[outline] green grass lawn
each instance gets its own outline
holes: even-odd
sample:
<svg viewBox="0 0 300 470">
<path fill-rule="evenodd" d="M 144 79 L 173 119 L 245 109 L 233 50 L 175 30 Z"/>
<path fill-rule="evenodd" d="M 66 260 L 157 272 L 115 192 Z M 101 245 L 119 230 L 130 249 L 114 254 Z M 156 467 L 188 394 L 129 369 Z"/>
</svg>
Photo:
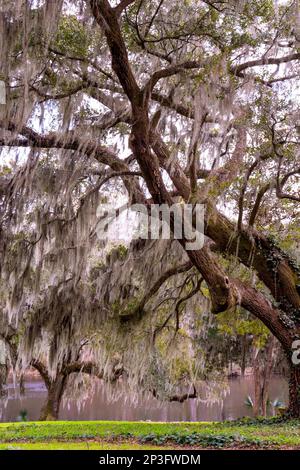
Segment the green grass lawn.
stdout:
<svg viewBox="0 0 300 470">
<path fill-rule="evenodd" d="M 300 447 L 300 420 L 287 421 L 276 419 L 255 420 L 247 419 L 231 422 L 206 422 L 192 423 L 188 422 L 174 423 L 101 421 L 36 422 L 14 423 L 0 423 L 0 449 L 104 449 L 144 449 L 190 447 L 210 447 L 214 448 L 225 447 L 253 447 L 257 448 L 272 447 Z"/>
</svg>

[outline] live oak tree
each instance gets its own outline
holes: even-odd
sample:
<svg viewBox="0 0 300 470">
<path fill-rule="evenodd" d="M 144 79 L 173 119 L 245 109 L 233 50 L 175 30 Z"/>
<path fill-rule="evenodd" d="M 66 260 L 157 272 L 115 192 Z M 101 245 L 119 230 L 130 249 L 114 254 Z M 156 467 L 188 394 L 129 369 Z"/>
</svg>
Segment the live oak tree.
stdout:
<svg viewBox="0 0 300 470">
<path fill-rule="evenodd" d="M 60 276 L 54 260 L 49 265 L 45 258 L 43 265 L 43 276 L 39 276 L 35 267 L 25 279 L 21 301 L 18 305 L 18 313 L 10 318 L 5 313 L 5 304 L 1 305 L 2 312 L 0 328 L 0 338 L 4 343 L 6 352 L 3 356 L 6 373 L 10 369 L 15 377 L 15 381 L 24 389 L 23 376 L 31 368 L 36 370 L 45 384 L 46 398 L 40 413 L 40 420 L 58 420 L 61 402 L 66 393 L 80 404 L 89 391 L 93 392 L 93 382 L 85 381 L 87 387 L 86 394 L 82 393 L 82 379 L 89 375 L 105 383 L 107 396 L 112 400 L 118 400 L 121 394 L 134 401 L 145 392 L 160 400 L 183 402 L 191 398 L 199 398 L 195 385 L 204 380 L 224 379 L 224 368 L 206 369 L 207 360 L 201 346 L 206 337 L 208 329 L 204 321 L 197 335 L 193 334 L 194 308 L 198 307 L 197 322 L 202 321 L 199 306 L 208 307 L 208 301 L 198 290 L 201 284 L 196 271 L 187 272 L 188 264 L 173 268 L 173 275 L 182 273 L 184 278 L 171 282 L 171 271 L 164 272 L 165 289 L 162 294 L 158 292 L 162 279 L 140 299 L 139 303 L 128 296 L 140 271 L 146 273 L 142 264 L 132 264 L 130 253 L 137 262 L 137 249 L 145 245 L 145 241 L 138 241 L 138 247 L 131 246 L 130 250 L 122 246 L 114 248 L 107 253 L 106 259 L 93 265 L 89 278 L 81 274 L 82 278 L 75 288 L 71 282 L 56 281 L 50 285 L 47 276 Z M 147 312 L 154 312 L 150 325 L 147 317 L 128 328 L 123 321 L 132 318 L 132 308 L 136 310 L 147 304 Z M 18 259 L 23 254 L 24 244 L 19 248 L 13 245 L 6 253 L 6 264 L 10 265 L 12 257 Z M 10 302 L 9 287 L 3 279 L 0 298 Z M 174 255 L 174 251 L 170 246 L 162 262 L 163 270 Z M 39 295 L 32 295 L 32 290 L 26 290 L 39 277 Z M 157 276 L 157 268 L 145 278 Z M 222 391 L 223 380 L 215 386 Z M 167 247 L 156 248 L 156 255 Z M 148 257 L 152 258 L 152 251 L 147 247 Z M 127 266 L 126 272 L 121 272 L 125 261 Z M 5 373 L 2 380 L 4 385 L 7 378 Z M 143 258 L 146 262 L 147 254 L 143 253 Z M 173 316 L 177 320 L 173 328 Z M 183 326 L 180 321 L 184 313 Z M 212 400 L 209 393 L 206 400 Z M 185 313 L 186 306 L 190 313 Z"/>
<path fill-rule="evenodd" d="M 15 376 L 15 381 L 20 384 L 20 390 L 25 394 L 23 373 L 31 368 L 38 372 L 46 387 L 46 398 L 40 413 L 40 420 L 54 420 L 58 419 L 61 403 L 68 386 L 75 391 L 82 386 L 83 376 L 87 375 L 102 380 L 104 379 L 111 384 L 116 383 L 122 372 L 122 365 L 116 355 L 112 369 L 104 373 L 103 369 L 100 369 L 93 353 L 92 345 L 93 341 L 92 336 L 84 338 L 82 334 L 73 335 L 72 341 L 68 341 L 64 349 L 55 347 L 57 341 L 61 341 L 54 329 L 51 333 L 48 329 L 48 334 L 44 331 L 43 337 L 35 336 L 30 352 L 21 344 L 27 341 L 31 334 L 30 330 L 34 325 L 19 324 L 17 329 L 5 324 L 2 318 L 0 331 L 2 360 L 1 369 L 1 393 L 2 385 L 6 383 L 8 370 L 11 370 Z M 22 353 L 27 350 L 27 358 Z M 73 398 L 77 393 L 72 393 Z M 70 334 L 69 327 L 66 328 Z M 87 389 L 91 391 L 91 386 Z M 77 379 L 73 380 L 76 375 Z"/>
<path fill-rule="evenodd" d="M 120 183 L 126 190 L 131 203 L 172 205 L 176 201 L 205 204 L 205 246 L 200 250 L 186 250 L 186 238 L 177 242 L 178 259 L 187 263 L 185 269 L 196 269 L 209 291 L 212 313 L 234 312 L 240 306 L 262 321 L 282 345 L 291 367 L 289 415 L 300 417 L 300 368 L 292 362 L 293 342 L 300 337 L 300 271 L 294 257 L 299 249 L 299 48 L 300 34 L 298 1 L 285 2 L 267 1 L 158 1 L 128 0 L 117 2 L 104 0 L 76 1 L 5 2 L 1 8 L 1 77 L 6 85 L 6 105 L 1 106 L 1 142 L 4 164 L 13 152 L 18 155 L 17 163 L 4 166 L 1 176 L 1 264 L 3 276 L 8 284 L 10 322 L 15 320 L 34 286 L 34 295 L 38 295 L 41 276 L 45 284 L 45 266 L 55 265 L 56 279 L 48 275 L 48 285 L 64 286 L 71 282 L 75 293 L 95 245 L 96 206 L 104 189 Z M 133 311 L 142 320 L 146 298 Z M 159 287 L 154 278 L 151 289 L 155 292 Z M 19 254 L 12 260 L 12 249 Z M 52 313 L 57 319 L 62 311 Z"/>
</svg>

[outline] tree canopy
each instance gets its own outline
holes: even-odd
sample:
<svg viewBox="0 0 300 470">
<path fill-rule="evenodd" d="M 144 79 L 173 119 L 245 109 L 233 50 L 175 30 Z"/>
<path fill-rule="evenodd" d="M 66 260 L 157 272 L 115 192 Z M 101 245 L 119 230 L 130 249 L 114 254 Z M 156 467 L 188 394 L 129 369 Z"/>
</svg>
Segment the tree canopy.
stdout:
<svg viewBox="0 0 300 470">
<path fill-rule="evenodd" d="M 124 0 L 120 1 L 96 0 L 5 0 L 0 7 L 0 78 L 5 84 L 6 104 L 0 104 L 0 138 L 1 152 L 0 185 L 1 335 L 12 347 L 14 359 L 21 369 L 41 359 L 48 363 L 52 379 L 69 364 L 81 370 L 92 362 L 95 374 L 113 382 L 122 372 L 133 385 L 172 398 L 174 383 L 186 373 L 193 383 L 205 353 L 207 325 L 217 321 L 211 314 L 223 314 L 223 323 L 246 311 L 264 324 L 258 328 L 259 336 L 270 332 L 280 341 L 291 367 L 289 414 L 300 416 L 300 370 L 292 361 L 293 343 L 300 338 L 299 197 L 300 154 L 299 149 L 300 118 L 299 109 L 300 7 L 298 0 L 286 1 Z M 104 201 L 120 207 L 126 200 L 130 204 L 171 204 L 175 202 L 205 205 L 205 246 L 198 250 L 186 250 L 186 240 L 138 240 L 117 247 L 97 238 L 97 206 Z M 179 359 L 188 356 L 189 372 Z M 166 377 L 162 384 L 156 377 Z"/>
</svg>

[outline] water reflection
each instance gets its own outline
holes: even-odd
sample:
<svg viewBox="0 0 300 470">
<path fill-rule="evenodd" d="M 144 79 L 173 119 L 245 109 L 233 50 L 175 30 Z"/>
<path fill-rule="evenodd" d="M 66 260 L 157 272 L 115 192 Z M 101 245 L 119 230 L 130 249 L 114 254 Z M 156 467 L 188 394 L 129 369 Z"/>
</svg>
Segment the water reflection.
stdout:
<svg viewBox="0 0 300 470">
<path fill-rule="evenodd" d="M 253 396 L 253 381 L 252 377 L 230 379 L 228 391 L 222 402 L 209 404 L 194 400 L 190 400 L 184 403 L 160 403 L 154 398 L 145 399 L 141 402 L 135 405 L 124 399 L 120 399 L 116 402 L 109 402 L 104 387 L 99 386 L 96 393 L 87 401 L 79 407 L 75 400 L 69 400 L 61 405 L 60 419 L 67 420 L 132 420 L 171 421 L 208 421 L 230 419 L 234 419 L 248 415 L 252 415 L 251 409 L 245 405 L 245 400 L 248 395 Z M 8 396 L 0 401 L 0 422 L 16 421 L 21 410 L 26 410 L 29 421 L 38 419 L 40 411 L 46 396 L 46 392 L 42 382 L 34 378 L 26 382 L 26 394 L 22 398 L 11 383 L 8 388 Z M 288 388 L 286 379 L 275 376 L 272 380 L 270 386 L 270 401 L 277 399 L 287 404 Z M 272 408 L 269 413 L 272 414 Z"/>
</svg>

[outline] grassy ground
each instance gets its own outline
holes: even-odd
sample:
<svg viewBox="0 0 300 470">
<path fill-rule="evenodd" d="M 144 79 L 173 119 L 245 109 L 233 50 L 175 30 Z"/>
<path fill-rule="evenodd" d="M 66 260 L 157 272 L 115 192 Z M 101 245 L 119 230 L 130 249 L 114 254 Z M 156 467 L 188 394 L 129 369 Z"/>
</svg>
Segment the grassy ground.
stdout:
<svg viewBox="0 0 300 470">
<path fill-rule="evenodd" d="M 300 448 L 300 421 L 285 421 L 281 419 L 255 420 L 244 419 L 239 421 L 219 423 L 206 422 L 194 423 L 186 423 L 120 422 L 116 421 L 52 422 L 0 423 L 0 449 L 101 449 L 105 450 L 118 449 L 158 449 L 165 448 L 172 449 L 180 447 L 187 448 L 191 447 L 202 448 Z"/>
</svg>

